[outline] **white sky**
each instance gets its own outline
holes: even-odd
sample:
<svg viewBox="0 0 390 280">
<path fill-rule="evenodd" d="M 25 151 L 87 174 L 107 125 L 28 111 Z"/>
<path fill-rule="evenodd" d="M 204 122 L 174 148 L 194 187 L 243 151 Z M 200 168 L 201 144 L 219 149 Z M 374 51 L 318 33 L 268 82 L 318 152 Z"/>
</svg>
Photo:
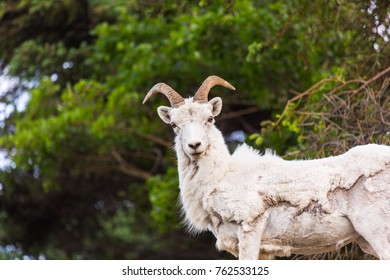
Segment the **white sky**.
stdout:
<svg viewBox="0 0 390 280">
<path fill-rule="evenodd" d="M 19 79 L 5 75 L 0 75 L 0 96 L 3 96 L 8 89 L 14 85 L 19 82 Z M 10 113 L 14 112 L 14 106 L 5 104 L 0 102 L 0 127 L 3 126 L 4 119 L 8 117 Z M 26 107 L 26 105 L 29 99 L 29 94 L 26 92 L 20 96 L 16 102 L 16 109 L 19 111 L 23 111 Z M 5 152 L 1 151 L 1 146 L 0 148 L 0 170 L 4 169 L 7 165 L 8 166 L 12 165 L 12 161 L 7 158 Z"/>
</svg>

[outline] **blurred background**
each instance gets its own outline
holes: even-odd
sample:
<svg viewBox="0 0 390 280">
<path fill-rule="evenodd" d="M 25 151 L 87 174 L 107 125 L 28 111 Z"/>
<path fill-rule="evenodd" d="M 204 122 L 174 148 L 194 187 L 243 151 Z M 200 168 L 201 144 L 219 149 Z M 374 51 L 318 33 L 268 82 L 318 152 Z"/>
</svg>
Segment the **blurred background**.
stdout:
<svg viewBox="0 0 390 280">
<path fill-rule="evenodd" d="M 221 96 L 225 102 L 222 113 L 217 119 L 217 125 L 222 131 L 230 148 L 244 141 L 261 150 L 271 147 L 286 158 L 312 158 L 338 154 L 355 145 L 374 142 L 390 144 L 390 12 L 388 0 L 354 1 L 268 0 L 216 1 L 140 0 L 4 0 L 0 5 L 0 259 L 230 259 L 231 255 L 216 252 L 212 233 L 190 236 L 181 225 L 180 208 L 177 202 L 178 184 L 172 132 L 156 115 L 157 105 L 168 105 L 165 98 L 155 97 L 149 104 L 141 105 L 141 101 L 150 88 L 158 82 L 165 82 L 184 96 L 192 95 L 207 76 L 217 74 L 238 88 L 235 93 L 218 86 L 211 91 L 212 96 Z M 367 258 L 353 244 L 338 252 L 304 258 Z"/>
</svg>

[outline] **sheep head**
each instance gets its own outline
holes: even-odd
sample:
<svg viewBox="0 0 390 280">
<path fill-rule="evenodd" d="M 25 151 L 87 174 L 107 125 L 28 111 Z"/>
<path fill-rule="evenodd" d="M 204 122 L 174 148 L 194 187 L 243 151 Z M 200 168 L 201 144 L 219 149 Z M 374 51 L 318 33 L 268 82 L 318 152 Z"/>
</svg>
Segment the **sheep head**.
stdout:
<svg viewBox="0 0 390 280">
<path fill-rule="evenodd" d="M 163 83 L 159 83 L 152 87 L 145 97 L 143 103 L 156 94 L 161 93 L 165 95 L 171 103 L 171 107 L 165 106 L 158 107 L 158 114 L 165 123 L 170 124 L 182 145 L 184 153 L 192 159 L 198 159 L 202 157 L 209 146 L 210 140 L 211 130 L 215 129 L 214 122 L 214 117 L 220 114 L 222 107 L 222 98 L 216 97 L 208 101 L 208 94 L 211 88 L 216 85 L 220 85 L 233 90 L 236 90 L 231 84 L 219 77 L 215 76 L 209 76 L 201 85 L 193 97 L 185 99 L 169 86 Z"/>
</svg>

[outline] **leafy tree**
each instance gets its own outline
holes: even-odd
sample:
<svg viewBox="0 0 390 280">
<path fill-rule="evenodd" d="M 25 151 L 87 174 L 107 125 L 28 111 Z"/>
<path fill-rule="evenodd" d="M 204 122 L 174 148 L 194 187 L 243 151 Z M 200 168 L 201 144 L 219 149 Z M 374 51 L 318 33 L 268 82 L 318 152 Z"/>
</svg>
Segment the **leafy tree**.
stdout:
<svg viewBox="0 0 390 280">
<path fill-rule="evenodd" d="M 30 98 L 25 111 L 15 111 L 4 119 L 0 128 L 0 146 L 14 163 L 0 173 L 0 245 L 14 245 L 16 251 L 37 258 L 41 255 L 47 258 L 227 258 L 215 252 L 212 236 L 206 234 L 195 238 L 188 237 L 178 224 L 180 217 L 177 202 L 178 184 L 170 129 L 159 121 L 155 112 L 156 106 L 166 101 L 156 98 L 149 106 L 141 106 L 142 97 L 156 82 L 165 81 L 185 96 L 193 93 L 206 76 L 213 74 L 220 75 L 236 86 L 238 93 L 224 96 L 224 113 L 219 118 L 218 125 L 226 135 L 244 127 L 247 134 L 258 132 L 259 122 L 276 116 L 293 93 L 303 91 L 325 78 L 335 75 L 334 81 L 312 95 L 307 106 L 318 111 L 332 109 L 321 104 L 324 93 L 359 74 L 363 77 L 386 66 L 387 41 L 371 29 L 374 19 L 378 16 L 380 23 L 386 23 L 385 2 L 375 1 L 377 7 L 369 13 L 372 4 L 355 1 L 344 3 L 333 1 L 317 3 L 307 0 L 281 1 L 163 1 L 45 1 L 24 0 L 17 3 L 8 0 L 0 6 L 0 41 L 1 68 L 10 75 L 17 76 L 20 82 L 0 98 L 1 102 L 14 106 L 19 97 L 27 91 Z M 263 132 L 250 136 L 257 144 L 275 148 L 281 153 L 312 145 L 317 140 L 305 137 L 319 129 L 320 124 L 302 131 L 303 117 L 295 111 L 301 103 L 290 102 L 277 127 L 263 125 Z M 225 94 L 217 87 L 212 94 Z"/>
</svg>

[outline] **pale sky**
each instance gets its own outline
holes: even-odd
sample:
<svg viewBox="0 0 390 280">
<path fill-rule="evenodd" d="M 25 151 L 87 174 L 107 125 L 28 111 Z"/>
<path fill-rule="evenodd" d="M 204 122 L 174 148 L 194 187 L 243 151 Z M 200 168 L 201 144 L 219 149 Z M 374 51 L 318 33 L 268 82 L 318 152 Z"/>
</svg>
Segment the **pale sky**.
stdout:
<svg viewBox="0 0 390 280">
<path fill-rule="evenodd" d="M 0 96 L 3 96 L 7 90 L 15 84 L 19 82 L 19 79 L 5 75 L 0 75 Z M 14 106 L 4 104 L 0 102 L 0 127 L 2 126 L 5 118 L 9 116 L 10 113 L 14 110 Z M 29 94 L 26 92 L 20 96 L 16 102 L 16 109 L 19 111 L 23 111 L 26 107 L 26 105 L 29 99 Z M 12 164 L 12 161 L 6 158 L 6 153 L 2 152 L 0 146 L 0 170 Z M 8 71 L 3 71 L 6 72 Z"/>
</svg>

